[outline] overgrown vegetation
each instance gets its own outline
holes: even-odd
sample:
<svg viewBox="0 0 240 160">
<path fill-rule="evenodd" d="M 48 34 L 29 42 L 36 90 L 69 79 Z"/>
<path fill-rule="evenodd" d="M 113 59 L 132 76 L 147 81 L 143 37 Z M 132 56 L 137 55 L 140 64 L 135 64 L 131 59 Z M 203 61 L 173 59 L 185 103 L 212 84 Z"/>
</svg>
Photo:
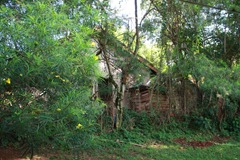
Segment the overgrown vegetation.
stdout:
<svg viewBox="0 0 240 160">
<path fill-rule="evenodd" d="M 212 132 L 212 130 L 204 128 L 206 126 L 201 124 L 193 128 L 190 126 L 194 126 L 204 120 L 198 118 L 199 122 L 193 122 L 191 117 L 181 120 L 173 118 L 170 122 L 159 125 L 153 125 L 153 120 L 155 123 L 158 117 L 150 116 L 146 113 L 138 113 L 131 111 L 125 111 L 124 126 L 121 130 L 115 130 L 111 132 L 104 132 L 100 135 L 94 137 L 94 143 L 91 149 L 86 150 L 80 154 L 78 158 L 83 159 L 91 158 L 92 159 L 143 159 L 212 159 L 237 159 L 239 156 L 239 140 L 234 137 L 230 137 L 220 132 L 216 131 Z M 130 119 L 126 117 L 132 117 Z"/>
<path fill-rule="evenodd" d="M 0 77 L 1 84 L 0 101 L 1 110 L 0 117 L 0 127 L 1 145 L 6 146 L 18 142 L 17 146 L 22 147 L 23 151 L 27 153 L 43 146 L 50 146 L 59 149 L 86 148 L 89 144 L 90 136 L 94 131 L 96 124 L 96 119 L 103 106 L 101 101 L 91 101 L 91 83 L 97 79 L 98 73 L 97 62 L 91 46 L 90 36 L 92 29 L 79 24 L 76 19 L 69 18 L 65 11 L 65 5 L 55 7 L 47 2 L 34 2 L 30 3 L 19 2 L 9 3 L 10 6 L 1 5 L 0 20 L 1 18 L 0 35 L 1 39 L 0 48 L 0 66 L 1 70 Z"/>
<path fill-rule="evenodd" d="M 131 28 L 128 20 L 115 14 L 108 0 L 88 0 L 60 1 L 44 0 L 32 1 L 10 0 L 0 2 L 0 139 L 0 146 L 13 146 L 21 149 L 23 155 L 29 154 L 33 155 L 37 149 L 52 149 L 76 152 L 78 157 L 86 158 L 90 156 L 99 159 L 227 159 L 236 159 L 240 156 L 238 152 L 240 136 L 240 45 L 239 41 L 240 33 L 240 1 L 203 1 L 164 0 L 160 1 L 150 0 L 141 0 L 141 7 L 146 11 L 141 21 L 137 12 L 140 1 L 135 0 L 135 26 Z M 124 103 L 125 91 L 130 87 L 134 87 L 144 85 L 160 94 L 166 95 L 169 103 L 163 112 L 159 106 L 150 106 L 149 110 L 137 112 L 128 109 Z M 139 59 L 143 56 L 157 67 L 156 76 L 151 79 L 150 85 L 143 82 L 150 73 L 145 73 L 150 67 Z M 190 95 L 197 91 L 197 103 L 191 104 L 187 103 Z M 103 61 L 106 65 L 106 73 L 101 73 L 99 65 Z M 152 42 L 151 47 L 143 41 Z M 188 92 L 190 87 L 194 87 L 194 91 Z M 178 104 L 172 102 L 179 98 Z M 176 93 L 182 96 L 177 97 Z M 200 150 L 199 146 L 204 145 Z"/>
</svg>

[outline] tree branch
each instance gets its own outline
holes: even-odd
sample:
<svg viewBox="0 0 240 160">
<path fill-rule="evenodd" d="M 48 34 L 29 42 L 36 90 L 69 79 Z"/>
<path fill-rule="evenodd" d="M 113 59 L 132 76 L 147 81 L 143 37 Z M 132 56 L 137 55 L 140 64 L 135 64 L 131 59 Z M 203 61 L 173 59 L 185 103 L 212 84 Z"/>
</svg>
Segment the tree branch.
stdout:
<svg viewBox="0 0 240 160">
<path fill-rule="evenodd" d="M 240 11 L 234 10 L 236 9 L 231 9 L 231 10 L 219 7 L 212 6 L 205 4 L 191 1 L 183 0 L 178 0 L 185 3 L 193 4 L 191 5 L 196 5 L 200 6 L 214 9 L 222 11 L 225 10 L 223 11 L 231 12 L 240 13 Z"/>
<path fill-rule="evenodd" d="M 158 13 L 162 13 L 161 12 L 160 10 L 154 2 L 154 0 L 150 0 L 151 4 L 153 4 L 153 6 L 155 7 L 155 11 L 156 9 Z"/>
<path fill-rule="evenodd" d="M 150 8 L 152 9 L 148 9 L 146 13 L 145 13 L 140 22 L 139 26 L 141 26 L 143 21 L 148 15 L 153 9 L 154 11 L 154 8 Z"/>
</svg>

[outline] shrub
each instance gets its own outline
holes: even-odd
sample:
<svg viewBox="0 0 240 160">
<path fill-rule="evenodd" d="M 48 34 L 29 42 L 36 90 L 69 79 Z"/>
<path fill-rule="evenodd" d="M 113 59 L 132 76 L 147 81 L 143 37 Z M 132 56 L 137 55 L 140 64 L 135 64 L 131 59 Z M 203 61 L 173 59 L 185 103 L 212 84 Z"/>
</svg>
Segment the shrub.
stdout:
<svg viewBox="0 0 240 160">
<path fill-rule="evenodd" d="M 90 100 L 91 94 L 91 85 L 93 80 L 97 78 L 98 74 L 96 65 L 97 61 L 93 53 L 91 46 L 90 37 L 92 30 L 85 26 L 79 24 L 79 21 L 67 15 L 64 10 L 64 5 L 60 6 L 56 9 L 54 5 L 50 5 L 50 3 L 35 2 L 16 4 L 16 7 L 0 6 L 0 41 L 0 100 L 0 133 L 2 145 L 7 145 L 18 141 L 25 151 L 33 150 L 38 147 L 44 145 L 50 145 L 56 148 L 71 148 L 74 146 L 82 147 L 87 146 L 90 134 L 95 128 L 95 122 L 96 116 L 101 109 L 102 103 Z"/>
</svg>

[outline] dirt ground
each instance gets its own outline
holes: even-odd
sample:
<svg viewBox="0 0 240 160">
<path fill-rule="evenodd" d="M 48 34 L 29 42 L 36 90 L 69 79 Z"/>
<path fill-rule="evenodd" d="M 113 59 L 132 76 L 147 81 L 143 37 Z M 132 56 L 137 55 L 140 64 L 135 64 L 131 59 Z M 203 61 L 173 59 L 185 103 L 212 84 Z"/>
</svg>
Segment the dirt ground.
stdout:
<svg viewBox="0 0 240 160">
<path fill-rule="evenodd" d="M 22 155 L 21 151 L 15 149 L 11 147 L 6 148 L 0 147 L 0 160 L 30 160 L 30 158 L 21 158 L 21 153 Z M 43 156 L 39 156 L 35 155 L 36 156 L 33 156 L 32 160 L 46 160 L 49 159 Z"/>
<path fill-rule="evenodd" d="M 207 141 L 187 141 L 186 138 L 178 138 L 173 140 L 173 142 L 174 142 L 181 145 L 182 146 L 190 146 L 194 148 L 196 147 L 203 148 L 211 146 L 216 144 L 217 143 L 224 143 L 230 138 L 228 137 L 218 137 L 216 136 L 211 139 Z"/>
</svg>

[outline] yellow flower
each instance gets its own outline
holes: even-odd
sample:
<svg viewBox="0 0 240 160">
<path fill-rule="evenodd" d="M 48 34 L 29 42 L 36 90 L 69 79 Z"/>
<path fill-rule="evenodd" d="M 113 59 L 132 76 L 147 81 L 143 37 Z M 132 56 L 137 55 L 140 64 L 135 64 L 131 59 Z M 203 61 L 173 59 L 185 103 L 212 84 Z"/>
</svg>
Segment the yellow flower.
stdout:
<svg viewBox="0 0 240 160">
<path fill-rule="evenodd" d="M 57 108 L 57 111 L 60 112 L 62 110 L 59 108 Z"/>
<path fill-rule="evenodd" d="M 24 74 L 20 74 L 21 78 L 23 75 Z"/>
<path fill-rule="evenodd" d="M 5 80 L 6 84 L 11 84 L 11 80 L 12 79 L 8 78 Z"/>
<path fill-rule="evenodd" d="M 93 57 L 96 62 L 98 60 L 98 56 L 95 56 Z"/>
<path fill-rule="evenodd" d="M 91 46 L 94 47 L 96 46 L 96 43 L 95 42 L 91 42 Z"/>
<path fill-rule="evenodd" d="M 54 76 L 57 78 L 60 78 L 60 76 L 58 75 Z"/>
<path fill-rule="evenodd" d="M 76 127 L 76 129 L 78 129 L 83 128 L 82 124 L 79 123 Z"/>
</svg>

